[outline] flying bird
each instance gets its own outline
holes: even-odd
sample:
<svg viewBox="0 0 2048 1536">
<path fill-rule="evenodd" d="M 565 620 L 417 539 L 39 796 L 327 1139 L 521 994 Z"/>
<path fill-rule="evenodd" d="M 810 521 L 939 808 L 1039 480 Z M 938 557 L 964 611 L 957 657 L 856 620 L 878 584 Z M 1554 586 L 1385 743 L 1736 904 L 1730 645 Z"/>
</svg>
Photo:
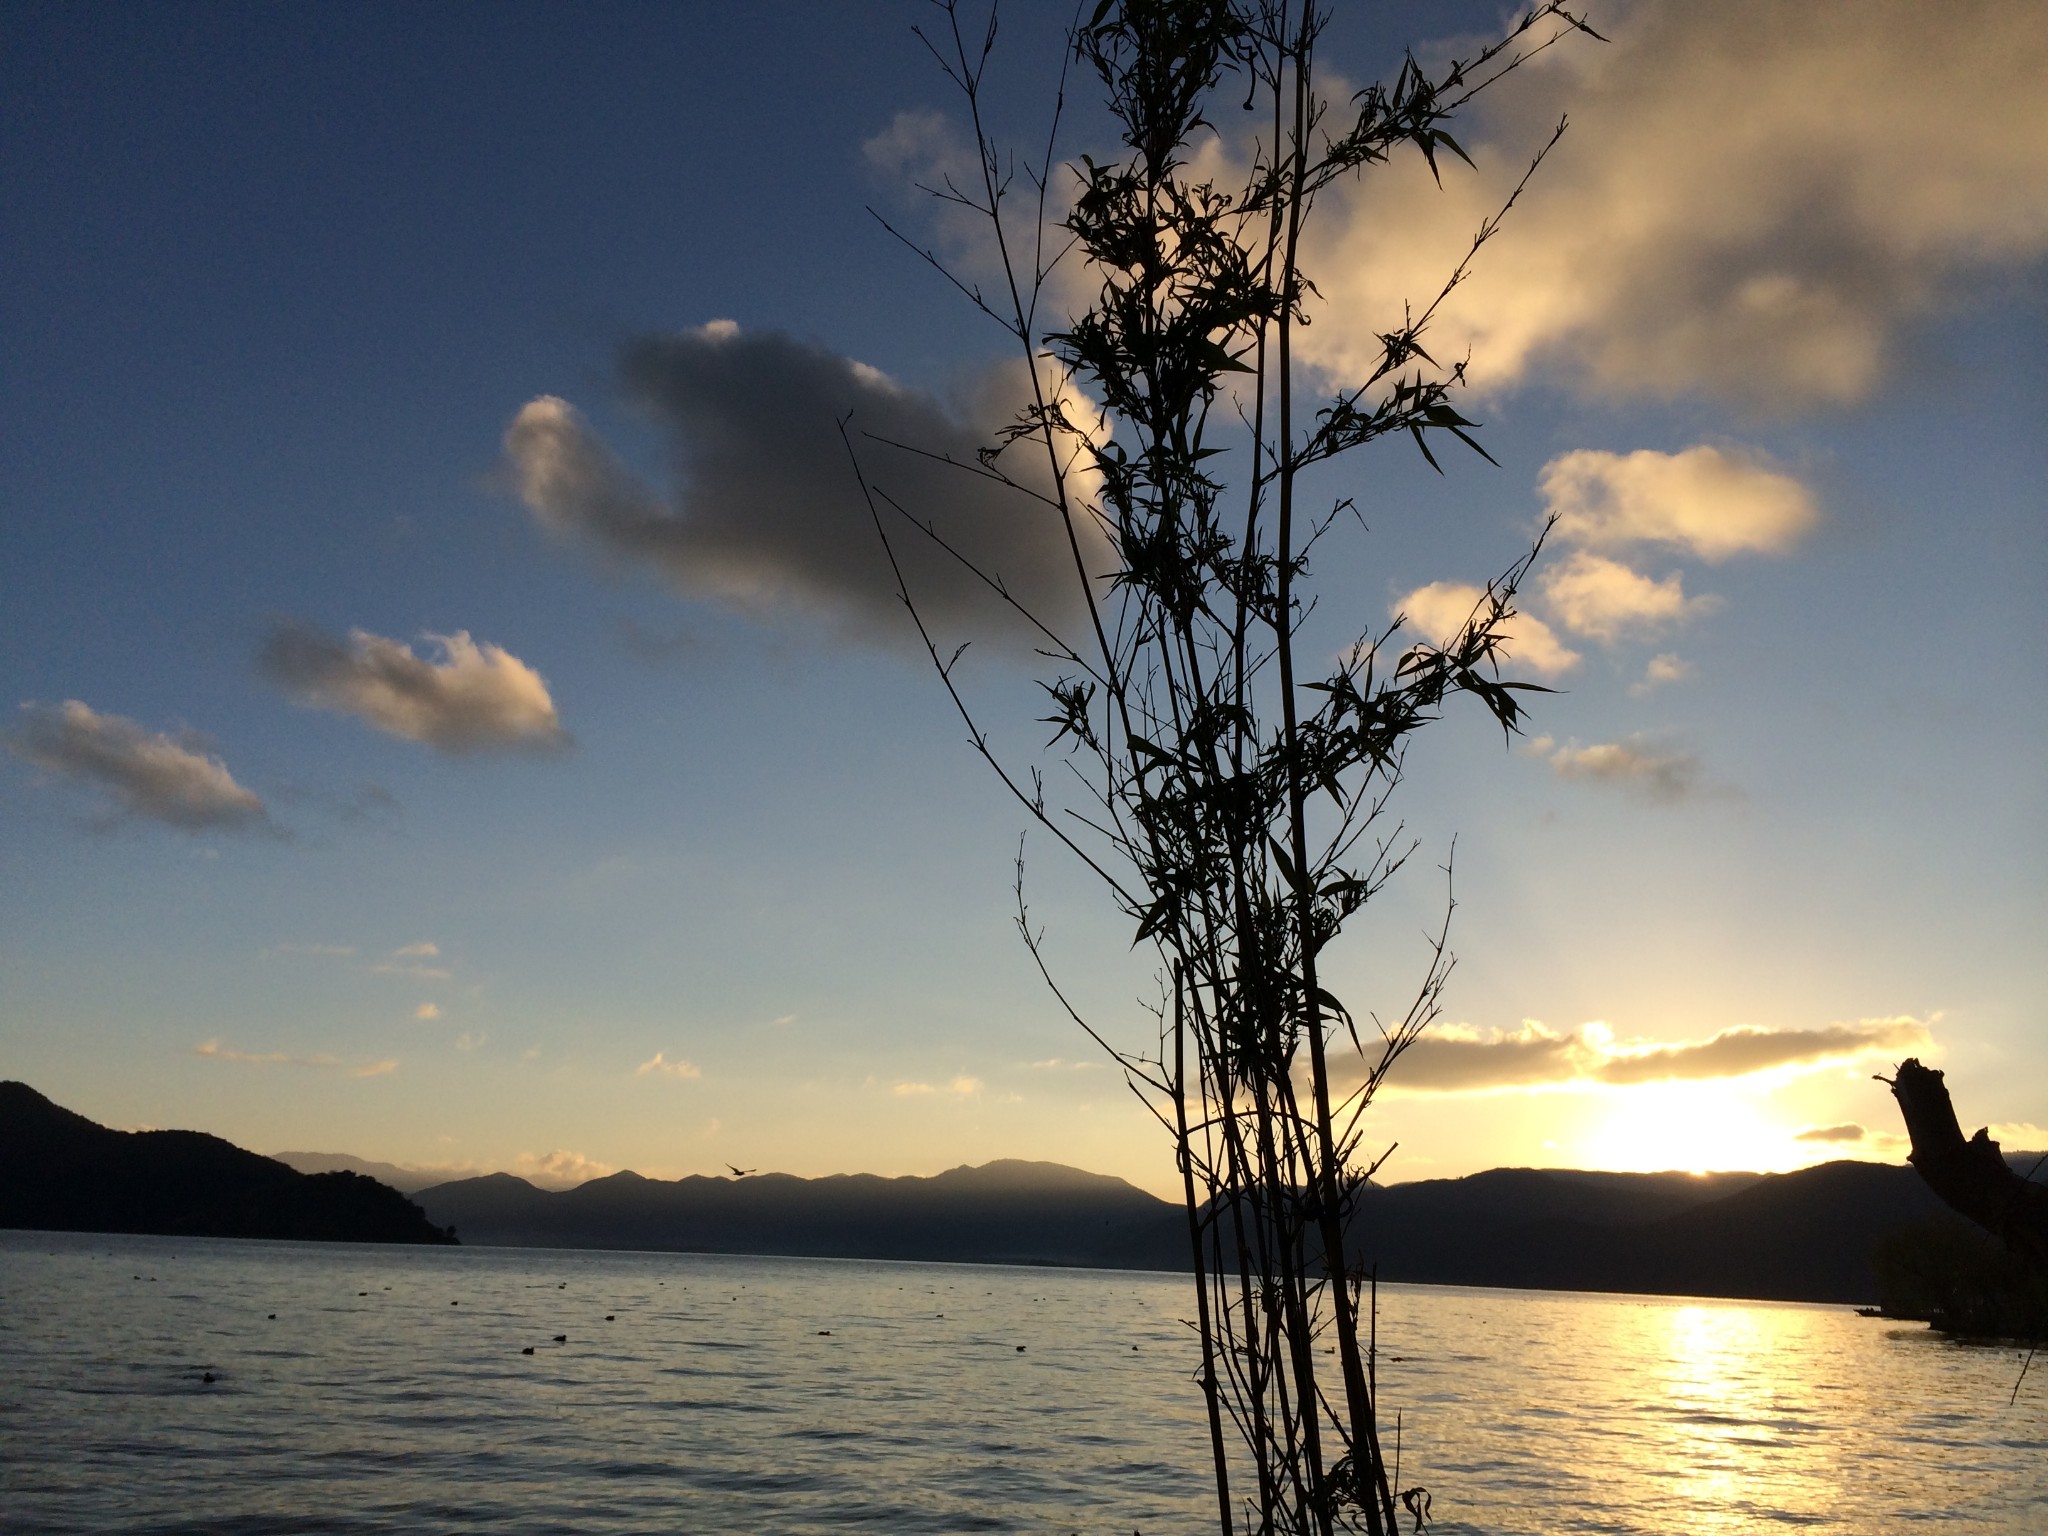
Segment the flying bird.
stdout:
<svg viewBox="0 0 2048 1536">
<path fill-rule="evenodd" d="M 742 1178 L 755 1173 L 758 1169 L 743 1169 L 729 1163 L 725 1164 L 736 1178 Z"/>
</svg>

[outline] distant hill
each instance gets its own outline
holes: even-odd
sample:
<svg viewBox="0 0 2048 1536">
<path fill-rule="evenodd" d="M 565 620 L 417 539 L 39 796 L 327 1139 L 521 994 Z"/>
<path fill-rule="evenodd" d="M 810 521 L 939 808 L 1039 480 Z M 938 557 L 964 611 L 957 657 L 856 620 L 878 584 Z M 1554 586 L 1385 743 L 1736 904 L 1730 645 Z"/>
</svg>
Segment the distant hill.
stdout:
<svg viewBox="0 0 2048 1536">
<path fill-rule="evenodd" d="M 1363 1199 L 1355 1229 L 1367 1262 L 1389 1281 L 1852 1302 L 1876 1300 L 1870 1253 L 1880 1239 L 1926 1217 L 1939 1206 L 1910 1167 L 1839 1161 L 1789 1174 L 1649 1174 L 1513 1169 L 1373 1189 Z M 507 1173 L 454 1181 L 418 1193 L 430 1217 L 487 1244 L 1186 1269 L 1186 1220 L 1180 1208 L 1115 1179 L 1045 1163 L 1000 1162 L 923 1178 L 753 1176 L 656 1180 L 625 1172 L 562 1192 L 545 1191 Z"/>
<path fill-rule="evenodd" d="M 627 1171 L 555 1193 L 504 1173 L 443 1184 L 420 1192 L 418 1200 L 435 1222 L 455 1224 L 470 1241 L 511 1246 L 589 1247 L 1123 1268 L 1172 1268 L 1185 1264 L 1185 1219 L 1180 1209 L 1118 1179 L 1052 1164 L 1009 1160 L 919 1178 L 845 1174 L 809 1180 L 782 1174 L 652 1180 Z"/>
<path fill-rule="evenodd" d="M 270 1157 L 302 1173 L 317 1174 L 340 1171 L 356 1173 L 373 1179 L 409 1196 L 422 1189 L 468 1175 L 472 1170 L 421 1168 L 365 1159 L 344 1153 L 296 1151 L 270 1152 Z"/>
<path fill-rule="evenodd" d="M 188 1131 L 124 1132 L 108 1129 L 59 1106 L 23 1083 L 0 1081 L 0 1227 L 174 1235 L 441 1244 L 454 1241 L 397 1191 L 355 1172 L 309 1175 L 206 1134 Z"/>
<path fill-rule="evenodd" d="M 1870 1257 L 1879 1240 L 1940 1210 L 1940 1204 L 1910 1167 L 1841 1161 L 1780 1175 L 1597 1174 L 1501 1169 L 1464 1179 L 1393 1186 L 1367 1196 L 1358 1219 L 1363 1250 L 1385 1280 L 1859 1303 L 1878 1298 Z"/>
</svg>

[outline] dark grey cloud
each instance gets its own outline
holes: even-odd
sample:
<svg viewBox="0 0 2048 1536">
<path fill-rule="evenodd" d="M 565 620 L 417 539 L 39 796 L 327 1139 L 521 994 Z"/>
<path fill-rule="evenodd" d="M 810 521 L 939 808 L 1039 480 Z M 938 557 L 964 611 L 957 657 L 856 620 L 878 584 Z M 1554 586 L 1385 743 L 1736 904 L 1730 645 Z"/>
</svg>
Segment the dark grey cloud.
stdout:
<svg viewBox="0 0 2048 1536">
<path fill-rule="evenodd" d="M 78 700 L 59 704 L 23 703 L 19 723 L 4 736 L 9 751 L 54 777 L 97 789 L 111 796 L 122 815 L 158 821 L 189 831 L 276 830 L 260 797 L 237 782 L 203 739 L 191 733 L 154 733 L 129 718 L 96 712 Z"/>
<path fill-rule="evenodd" d="M 569 744 L 545 681 L 538 672 L 498 645 L 473 641 L 467 632 L 423 637 L 440 652 L 439 660 L 420 656 L 404 643 L 354 629 L 344 642 L 308 624 L 288 620 L 275 624 L 259 652 L 258 668 L 298 704 L 357 716 L 380 731 L 452 753 L 508 748 L 553 748 Z"/>
<path fill-rule="evenodd" d="M 1793 1139 L 1800 1142 L 1833 1144 L 1859 1142 L 1865 1139 L 1867 1132 L 1860 1124 L 1849 1123 L 1832 1126 L 1811 1128 L 1797 1133 Z"/>
<path fill-rule="evenodd" d="M 977 458 L 1029 395 L 1023 365 L 987 376 L 953 409 L 862 364 L 776 333 L 744 333 L 726 321 L 639 342 L 627 347 L 619 363 L 625 394 L 669 436 L 674 489 L 666 498 L 634 476 L 566 401 L 547 395 L 525 405 L 506 432 L 505 449 L 520 496 L 543 526 L 586 539 L 612 555 L 653 569 L 680 590 L 763 614 L 790 609 L 820 613 L 869 635 L 907 635 L 891 572 L 836 423 L 846 418 L 868 480 L 1050 624 L 1069 623 L 1079 610 L 1078 585 L 1065 533 L 1053 509 L 980 473 Z M 888 530 L 921 613 L 950 636 L 1017 636 L 1023 629 L 983 584 L 885 505 Z M 1021 442 L 1001 456 L 1002 471 L 1041 491 L 1050 484 L 1042 448 Z M 1091 569 L 1102 569 L 1099 542 L 1088 540 Z"/>
<path fill-rule="evenodd" d="M 1611 1085 L 1678 1079 L 1705 1079 L 1738 1076 L 1777 1067 L 1800 1066 L 1872 1052 L 1925 1046 L 1928 1037 L 1924 1025 L 1915 1019 L 1904 1018 L 1825 1026 L 1821 1028 L 1779 1030 L 1745 1027 L 1727 1030 L 1704 1042 L 1639 1050 L 1612 1057 L 1598 1067 L 1597 1079 Z"/>
<path fill-rule="evenodd" d="M 1929 1034 L 1921 1021 L 1903 1017 L 1804 1029 L 1731 1028 L 1702 1041 L 1650 1046 L 1615 1041 L 1604 1025 L 1594 1024 L 1563 1034 L 1532 1021 L 1515 1031 L 1484 1031 L 1454 1025 L 1427 1032 L 1404 1052 L 1387 1080 L 1390 1088 L 1403 1092 L 1449 1093 L 1586 1084 L 1625 1086 L 1660 1081 L 1732 1078 L 1775 1068 L 1805 1068 L 1862 1055 L 1926 1046 Z M 1806 1140 L 1852 1140 L 1864 1135 L 1858 1127 L 1844 1126 L 1805 1133 Z M 1354 1063 L 1346 1088 L 1358 1080 Z"/>
</svg>

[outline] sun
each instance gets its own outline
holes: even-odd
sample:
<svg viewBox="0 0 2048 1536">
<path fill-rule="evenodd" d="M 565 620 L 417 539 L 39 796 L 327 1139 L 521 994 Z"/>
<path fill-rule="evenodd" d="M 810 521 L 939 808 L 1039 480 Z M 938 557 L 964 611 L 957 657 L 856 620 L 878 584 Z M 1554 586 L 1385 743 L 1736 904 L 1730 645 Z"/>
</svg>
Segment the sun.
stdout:
<svg viewBox="0 0 2048 1536">
<path fill-rule="evenodd" d="M 1602 1091 L 1587 1107 L 1585 1127 L 1576 1147 L 1586 1167 L 1641 1172 L 1677 1170 L 1698 1173 L 1721 1170 L 1781 1171 L 1811 1159 L 1802 1157 L 1791 1128 L 1778 1119 L 1764 1102 L 1762 1087 L 1722 1079 L 1714 1082 L 1670 1082 L 1642 1084 Z"/>
</svg>

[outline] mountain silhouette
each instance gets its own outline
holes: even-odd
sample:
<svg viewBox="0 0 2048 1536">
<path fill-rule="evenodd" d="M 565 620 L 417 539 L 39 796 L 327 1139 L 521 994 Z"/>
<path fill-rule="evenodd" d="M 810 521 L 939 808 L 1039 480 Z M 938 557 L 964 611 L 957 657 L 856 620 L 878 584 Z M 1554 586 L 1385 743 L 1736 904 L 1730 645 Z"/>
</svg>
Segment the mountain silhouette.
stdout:
<svg viewBox="0 0 2048 1536">
<path fill-rule="evenodd" d="M 455 1241 L 399 1193 L 372 1179 L 348 1171 L 308 1175 L 208 1134 L 189 1131 L 116 1132 L 59 1106 L 23 1083 L 0 1081 L 0 1227 L 192 1236 L 446 1244 Z"/>
<path fill-rule="evenodd" d="M 1910 1167 L 1838 1161 L 1783 1175 L 1595 1172 L 1517 1169 L 1368 1189 L 1353 1222 L 1360 1252 L 1383 1280 L 1523 1288 L 1611 1291 L 1861 1303 L 1877 1298 L 1870 1254 L 1877 1241 L 1922 1219 L 1939 1206 Z M 846 1175 L 808 1180 L 781 1174 L 655 1180 L 628 1171 L 557 1193 L 504 1173 L 434 1185 L 416 1197 L 435 1222 L 454 1223 L 472 1243 L 1162 1269 L 1188 1268 L 1185 1212 L 1120 1180 L 1047 1163 L 1008 1161 L 921 1178 Z"/>
</svg>

